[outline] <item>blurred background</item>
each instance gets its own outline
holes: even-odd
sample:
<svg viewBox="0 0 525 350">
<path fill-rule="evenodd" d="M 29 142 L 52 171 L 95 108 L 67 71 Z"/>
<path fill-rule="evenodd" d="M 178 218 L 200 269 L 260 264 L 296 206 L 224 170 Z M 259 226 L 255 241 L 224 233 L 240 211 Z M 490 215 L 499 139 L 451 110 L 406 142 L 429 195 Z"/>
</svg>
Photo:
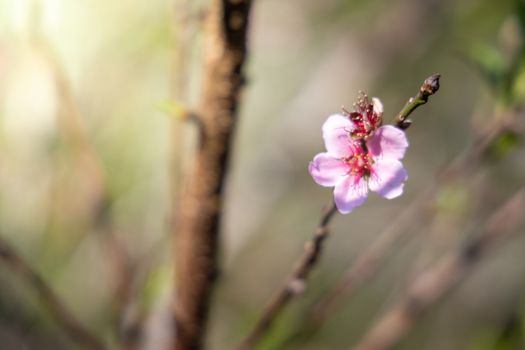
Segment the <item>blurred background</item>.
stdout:
<svg viewBox="0 0 525 350">
<path fill-rule="evenodd" d="M 366 204 L 349 215 L 336 217 L 322 257 L 301 300 L 289 308 L 263 343 L 260 349 L 349 349 L 381 313 L 399 298 L 413 277 L 465 240 L 511 194 L 524 185 L 525 151 L 516 132 L 497 140 L 470 175 L 442 182 L 435 198 L 422 210 L 432 218 L 422 228 L 415 225 L 408 238 L 392 247 L 386 266 L 348 300 L 343 299 L 324 324 L 307 337 L 294 336 L 307 310 L 341 277 L 358 255 L 424 191 L 433 186 L 440 173 L 495 119 L 519 113 L 525 94 L 524 5 L 517 0 L 439 0 L 326 0 L 254 0 L 247 79 L 228 182 L 221 257 L 222 273 L 214 298 L 208 340 L 209 349 L 231 349 L 250 329 L 272 292 L 281 284 L 317 224 L 320 208 L 331 200 L 331 190 L 317 186 L 307 172 L 307 163 L 324 148 L 320 128 L 327 116 L 353 104 L 359 90 L 381 98 L 385 107 L 385 121 L 392 119 L 428 75 L 442 73 L 442 90 L 415 113 L 408 134 L 411 145 L 404 161 L 410 177 L 402 197 L 391 202 L 371 195 Z M 194 107 L 199 97 L 202 20 L 208 2 L 174 0 L 132 1 L 0 0 L 0 234 L 39 272 L 85 326 L 116 346 L 128 329 L 141 328 L 143 348 L 162 349 L 169 331 L 168 313 L 173 284 L 172 223 L 182 179 L 191 162 L 195 141 L 195 128 L 177 118 L 181 109 Z M 473 274 L 424 317 L 398 348 L 402 349 L 525 349 L 525 236 L 517 234 L 482 261 Z M 31 285 L 19 278 L 6 264 L 0 264 L 0 349 L 72 349 L 76 348 L 43 307 Z"/>
</svg>

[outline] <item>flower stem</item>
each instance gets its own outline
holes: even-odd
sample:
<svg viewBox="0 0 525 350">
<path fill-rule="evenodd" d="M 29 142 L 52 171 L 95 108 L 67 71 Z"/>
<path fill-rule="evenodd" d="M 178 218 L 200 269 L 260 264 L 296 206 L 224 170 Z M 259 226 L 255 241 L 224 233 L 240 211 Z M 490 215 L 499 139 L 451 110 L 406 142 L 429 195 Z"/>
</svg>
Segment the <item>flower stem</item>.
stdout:
<svg viewBox="0 0 525 350">
<path fill-rule="evenodd" d="M 427 210 L 436 199 L 437 194 L 450 183 L 460 178 L 467 178 L 475 172 L 486 158 L 489 151 L 505 133 L 512 132 L 519 133 L 523 130 L 518 120 L 522 116 L 517 112 L 513 112 L 505 116 L 494 117 L 492 122 L 488 124 L 472 145 L 454 159 L 448 166 L 443 169 L 435 184 L 422 193 L 408 206 L 386 227 L 378 234 L 372 244 L 361 252 L 340 279 L 317 301 L 307 310 L 300 323 L 289 338 L 288 342 L 303 342 L 310 338 L 324 323 L 328 318 L 332 317 L 343 301 L 347 304 L 358 289 L 377 275 L 385 265 L 388 257 L 421 228 L 429 224 L 435 212 Z"/>
<path fill-rule="evenodd" d="M 295 296 L 301 294 L 305 288 L 306 279 L 315 266 L 320 256 L 322 249 L 322 244 L 329 234 L 328 225 L 337 212 L 336 204 L 332 201 L 324 210 L 320 220 L 319 224 L 312 237 L 305 245 L 303 254 L 297 262 L 292 272 L 267 305 L 252 331 L 242 342 L 237 350 L 252 350 L 270 328 L 273 322 Z"/>
<path fill-rule="evenodd" d="M 330 206 L 325 210 L 318 227 L 313 236 L 305 245 L 305 249 L 302 256 L 297 263 L 291 275 L 281 287 L 268 304 L 262 314 L 255 327 L 236 350 L 249 350 L 254 348 L 264 335 L 270 328 L 273 322 L 291 300 L 295 296 L 299 294 L 304 290 L 306 279 L 318 260 L 321 252 L 323 242 L 328 236 L 329 232 L 327 227 L 337 210 L 334 202 L 331 202 Z M 396 116 L 394 125 L 404 130 L 408 128 L 411 123 L 407 118 L 417 107 L 428 102 L 428 97 L 438 92 L 440 74 L 434 74 L 425 80 L 418 93 L 415 97 L 411 97 L 401 112 Z"/>
<path fill-rule="evenodd" d="M 405 130 L 410 126 L 412 122 L 407 117 L 418 107 L 427 103 L 430 96 L 434 95 L 438 91 L 440 86 L 439 81 L 441 74 L 433 74 L 424 81 L 419 91 L 416 96 L 410 98 L 404 107 L 394 119 L 394 124 L 401 129 Z"/>
</svg>

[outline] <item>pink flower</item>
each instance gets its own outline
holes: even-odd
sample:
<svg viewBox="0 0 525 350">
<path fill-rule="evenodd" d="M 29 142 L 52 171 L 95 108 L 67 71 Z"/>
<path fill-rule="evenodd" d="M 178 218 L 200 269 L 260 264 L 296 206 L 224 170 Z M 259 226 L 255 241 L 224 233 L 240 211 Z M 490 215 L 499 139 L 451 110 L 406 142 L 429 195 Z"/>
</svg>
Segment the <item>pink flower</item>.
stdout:
<svg viewBox="0 0 525 350">
<path fill-rule="evenodd" d="M 381 126 L 369 124 L 365 127 L 361 124 L 356 124 L 352 115 L 345 116 L 337 114 L 329 117 L 322 127 L 323 136 L 327 152 L 317 154 L 309 165 L 309 171 L 315 182 L 322 186 L 334 187 L 334 200 L 339 211 L 344 214 L 351 212 L 354 208 L 363 204 L 368 196 L 368 190 L 374 191 L 388 200 L 402 195 L 404 183 L 407 178 L 407 173 L 400 161 L 403 157 L 408 146 L 408 142 L 403 131 L 391 125 Z M 374 98 L 374 110 L 378 105 L 376 114 L 380 117 L 382 113 L 382 106 L 378 100 Z M 358 130 L 359 135 L 355 137 Z"/>
</svg>

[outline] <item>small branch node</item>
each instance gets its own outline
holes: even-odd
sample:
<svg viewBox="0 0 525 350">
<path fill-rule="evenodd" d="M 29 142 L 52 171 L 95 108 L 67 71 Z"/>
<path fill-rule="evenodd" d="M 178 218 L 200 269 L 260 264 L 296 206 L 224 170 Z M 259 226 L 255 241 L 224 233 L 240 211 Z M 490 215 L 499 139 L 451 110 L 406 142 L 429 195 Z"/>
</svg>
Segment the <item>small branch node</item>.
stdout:
<svg viewBox="0 0 525 350">
<path fill-rule="evenodd" d="M 296 279 L 291 279 L 288 284 L 288 290 L 294 295 L 298 295 L 303 294 L 306 289 L 306 284 L 304 280 L 302 279 L 294 278 Z"/>
<path fill-rule="evenodd" d="M 320 238 L 324 236 L 328 233 L 328 230 L 326 226 L 322 227 L 320 227 L 316 229 L 315 233 L 315 237 L 318 238 Z"/>
<path fill-rule="evenodd" d="M 420 91 L 422 95 L 427 97 L 432 95 L 436 93 L 439 89 L 440 88 L 440 84 L 439 80 L 441 76 L 440 74 L 434 74 L 426 79 L 423 84 Z"/>
<path fill-rule="evenodd" d="M 304 251 L 308 253 L 310 253 L 314 251 L 315 247 L 314 242 L 312 241 L 307 241 L 304 245 Z"/>
<path fill-rule="evenodd" d="M 435 74 L 425 79 L 425 80 L 419 90 L 418 94 L 415 96 L 410 98 L 404 107 L 394 119 L 394 124 L 399 128 L 403 130 L 407 129 L 411 126 L 412 122 L 408 120 L 408 116 L 418 107 L 428 102 L 428 98 L 439 90 L 440 84 L 439 85 L 440 74 Z"/>
<path fill-rule="evenodd" d="M 409 128 L 412 124 L 414 122 L 410 119 L 406 119 L 402 121 L 398 126 L 400 129 L 405 130 Z"/>
<path fill-rule="evenodd" d="M 312 238 L 304 244 L 304 252 L 294 267 L 290 277 L 286 280 L 275 295 L 270 301 L 253 329 L 237 348 L 239 350 L 248 350 L 253 349 L 260 340 L 270 329 L 274 320 L 278 317 L 292 299 L 305 291 L 308 276 L 315 267 L 322 250 L 322 244 L 324 240 L 329 234 L 328 225 L 338 210 L 333 200 L 330 205 L 323 208 L 321 218 Z"/>
</svg>

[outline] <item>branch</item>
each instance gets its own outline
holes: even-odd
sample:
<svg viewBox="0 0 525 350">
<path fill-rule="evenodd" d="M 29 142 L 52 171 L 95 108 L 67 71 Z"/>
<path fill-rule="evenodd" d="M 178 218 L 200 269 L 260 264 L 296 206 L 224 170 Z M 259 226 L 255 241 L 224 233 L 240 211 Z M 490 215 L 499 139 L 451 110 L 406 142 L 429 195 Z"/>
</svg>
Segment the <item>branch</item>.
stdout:
<svg viewBox="0 0 525 350">
<path fill-rule="evenodd" d="M 90 175 L 85 178 L 90 180 L 95 192 L 93 207 L 93 220 L 103 233 L 101 237 L 105 240 L 103 247 L 107 249 L 116 280 L 116 286 L 113 298 L 113 317 L 115 321 L 115 329 L 119 337 L 118 341 L 124 343 L 128 341 L 119 330 L 123 319 L 126 305 L 133 297 L 131 287 L 135 269 L 133 261 L 125 245 L 117 235 L 116 231 L 108 217 L 109 203 L 111 195 L 109 188 L 107 176 L 101 159 L 94 148 L 85 122 L 86 118 L 82 113 L 75 98 L 72 86 L 66 72 L 62 69 L 63 65 L 54 47 L 43 37 L 35 36 L 34 41 L 36 46 L 46 58 L 52 71 L 58 93 L 59 103 L 59 112 L 57 116 L 63 138 L 75 152 L 76 157 L 73 159 Z"/>
<path fill-rule="evenodd" d="M 57 117 L 60 132 L 65 142 L 74 152 L 73 160 L 87 175 L 83 184 L 91 186 L 94 194 L 92 198 L 92 214 L 94 223 L 103 231 L 104 246 L 107 250 L 112 263 L 116 280 L 116 289 L 114 295 L 112 316 L 115 320 L 115 328 L 120 337 L 118 340 L 123 343 L 129 342 L 124 336 L 130 332 L 122 333 L 118 331 L 121 327 L 126 305 L 133 297 L 131 288 L 134 272 L 134 265 L 131 257 L 125 246 L 118 237 L 112 224 L 108 219 L 109 201 L 111 195 L 109 189 L 107 176 L 101 159 L 93 147 L 85 121 L 86 119 L 78 105 L 68 75 L 64 70 L 62 62 L 54 47 L 39 31 L 34 31 L 32 38 L 32 42 L 46 60 L 51 71 L 57 91 L 59 103 Z"/>
<path fill-rule="evenodd" d="M 312 335 L 337 309 L 342 301 L 348 302 L 354 292 L 362 285 L 374 277 L 382 268 L 389 253 L 401 242 L 408 239 L 412 233 L 417 232 L 417 228 L 425 225 L 434 214 L 429 208 L 440 190 L 448 183 L 461 176 L 466 177 L 473 173 L 488 152 L 501 136 L 522 127 L 518 122 L 520 114 L 512 112 L 508 117 L 495 118 L 476 139 L 473 144 L 447 166 L 434 185 L 424 192 L 399 214 L 395 220 L 381 232 L 369 247 L 362 251 L 338 282 L 318 301 L 312 306 L 305 316 L 305 320 L 300 327 L 294 334 L 293 338 L 300 339 L 299 335 Z"/>
<path fill-rule="evenodd" d="M 245 82 L 243 69 L 247 54 L 247 33 L 251 4 L 251 0 L 213 0 L 205 22 L 205 41 L 203 69 L 202 98 L 197 114 L 201 123 L 201 135 L 195 161 L 189 174 L 186 186 L 181 194 L 180 204 L 174 230 L 175 238 L 175 246 L 176 296 L 174 301 L 175 337 L 174 347 L 177 350 L 198 349 L 202 347 L 209 310 L 209 302 L 218 272 L 217 260 L 224 188 L 233 135 L 239 108 L 242 88 Z"/>
<path fill-rule="evenodd" d="M 305 288 L 306 279 L 315 266 L 322 251 L 322 244 L 329 234 L 328 225 L 337 211 L 337 209 L 333 201 L 324 211 L 319 224 L 312 238 L 305 244 L 304 251 L 294 268 L 292 273 L 278 291 L 269 302 L 251 333 L 244 339 L 237 350 L 248 350 L 253 348 L 271 326 L 276 318 L 296 295 L 300 294 Z"/>
<path fill-rule="evenodd" d="M 89 139 L 89 133 L 85 124 L 85 119 L 82 114 L 74 95 L 73 89 L 66 73 L 63 68 L 62 62 L 54 47 L 49 42 L 46 38 L 38 33 L 34 33 L 32 37 L 32 42 L 35 47 L 45 59 L 49 67 L 56 87 L 58 104 L 56 117 L 59 130 L 65 142 L 75 153 L 74 161 L 78 163 L 89 176 L 90 185 L 96 195 L 93 206 L 96 208 L 103 206 L 104 199 L 107 189 L 106 176 L 102 163 Z"/>
<path fill-rule="evenodd" d="M 305 245 L 305 250 L 294 271 L 285 283 L 269 303 L 255 327 L 239 346 L 238 350 L 247 350 L 252 349 L 269 329 L 274 320 L 284 309 L 294 295 L 299 294 L 295 290 L 303 291 L 306 278 L 315 265 L 321 251 L 323 241 L 328 235 L 327 226 L 336 210 L 335 204 L 333 202 L 331 206 L 322 217 L 321 222 L 312 239 Z M 416 97 L 411 98 L 403 110 L 396 119 L 396 126 L 403 129 L 409 128 L 410 124 L 407 118 L 418 106 L 427 102 L 429 96 L 437 92 L 439 88 L 439 74 L 435 74 L 425 80 Z"/>
<path fill-rule="evenodd" d="M 65 331 L 71 340 L 83 349 L 101 350 L 106 348 L 103 342 L 95 335 L 81 324 L 60 299 L 37 272 L 20 256 L 16 252 L 1 236 L 0 238 L 0 261 L 6 265 L 10 270 L 28 283 L 37 293 L 41 299 L 44 305 L 57 322 Z"/>
<path fill-rule="evenodd" d="M 361 350 L 378 350 L 389 349 L 396 345 L 404 335 L 410 331 L 425 311 L 439 300 L 454 287 L 459 284 L 494 246 L 502 240 L 509 237 L 524 221 L 523 212 L 525 208 L 525 188 L 522 188 L 497 211 L 488 220 L 478 236 L 472 238 L 459 251 L 443 258 L 413 281 L 404 297 L 378 320 L 354 349 Z"/>
<path fill-rule="evenodd" d="M 421 86 L 419 91 L 416 96 L 410 98 L 405 106 L 395 118 L 393 123 L 400 128 L 404 130 L 408 128 L 413 122 L 407 118 L 418 107 L 427 103 L 430 96 L 434 94 L 439 90 L 440 84 L 439 85 L 440 74 L 434 74 L 426 79 Z"/>
</svg>

